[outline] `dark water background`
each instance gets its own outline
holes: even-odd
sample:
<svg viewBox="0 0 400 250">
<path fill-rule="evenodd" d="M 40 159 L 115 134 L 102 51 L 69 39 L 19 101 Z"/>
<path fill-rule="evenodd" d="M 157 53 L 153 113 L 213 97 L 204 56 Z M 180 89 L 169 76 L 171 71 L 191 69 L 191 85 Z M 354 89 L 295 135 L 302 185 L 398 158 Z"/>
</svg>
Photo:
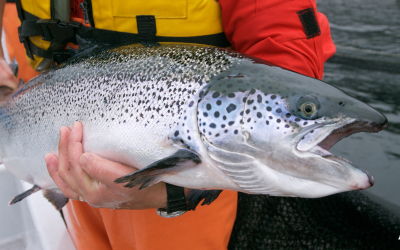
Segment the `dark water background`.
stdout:
<svg viewBox="0 0 400 250">
<path fill-rule="evenodd" d="M 376 183 L 373 187 L 363 192 L 368 195 L 374 200 L 382 204 L 400 216 L 400 0 L 317 0 L 318 11 L 324 13 L 330 22 L 332 38 L 337 47 L 337 53 L 325 65 L 325 81 L 338 87 L 355 97 L 369 104 L 384 114 L 389 119 L 389 126 L 378 134 L 360 133 L 343 140 L 334 146 L 331 152 L 349 159 L 359 167 L 368 171 L 375 177 Z"/>
</svg>

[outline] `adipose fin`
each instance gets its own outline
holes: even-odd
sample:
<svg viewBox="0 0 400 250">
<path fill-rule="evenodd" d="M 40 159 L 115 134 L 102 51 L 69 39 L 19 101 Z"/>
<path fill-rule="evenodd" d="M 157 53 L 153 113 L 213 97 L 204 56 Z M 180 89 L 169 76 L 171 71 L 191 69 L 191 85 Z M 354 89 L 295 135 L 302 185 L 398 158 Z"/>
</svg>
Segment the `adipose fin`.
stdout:
<svg viewBox="0 0 400 250">
<path fill-rule="evenodd" d="M 122 177 L 118 178 L 113 182 L 118 183 L 124 183 L 129 182 L 123 186 L 131 188 L 136 186 L 141 185 L 139 189 L 145 188 L 159 182 L 161 178 L 164 174 L 168 174 L 172 172 L 178 171 L 183 168 L 187 168 L 195 166 L 201 162 L 199 156 L 191 151 L 183 149 L 181 149 L 170 156 L 155 162 L 148 166 L 135 172 Z"/>
</svg>

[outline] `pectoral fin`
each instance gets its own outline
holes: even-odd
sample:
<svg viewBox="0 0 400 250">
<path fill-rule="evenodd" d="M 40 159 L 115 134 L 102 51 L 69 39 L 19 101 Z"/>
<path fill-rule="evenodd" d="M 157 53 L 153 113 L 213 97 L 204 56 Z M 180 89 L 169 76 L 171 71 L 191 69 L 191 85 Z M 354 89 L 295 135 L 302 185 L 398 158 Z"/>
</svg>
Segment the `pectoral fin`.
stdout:
<svg viewBox="0 0 400 250">
<path fill-rule="evenodd" d="M 123 186 L 131 188 L 136 186 L 141 185 L 139 189 L 145 188 L 159 182 L 162 176 L 166 174 L 170 174 L 174 172 L 178 172 L 184 168 L 189 168 L 194 166 L 200 163 L 201 161 L 198 155 L 188 150 L 181 149 L 170 156 L 155 162 L 152 164 L 140 170 L 117 179 L 113 182 L 118 183 L 124 183 L 129 182 Z"/>
<path fill-rule="evenodd" d="M 35 185 L 32 188 L 16 196 L 9 202 L 9 206 L 10 206 L 24 199 L 34 193 L 42 189 L 39 186 Z"/>
<path fill-rule="evenodd" d="M 203 203 L 200 205 L 210 205 L 214 200 L 218 198 L 219 194 L 224 190 L 202 190 L 192 189 L 186 198 L 187 202 L 186 207 L 188 211 L 193 210 L 194 211 L 200 202 L 204 199 Z"/>
<path fill-rule="evenodd" d="M 42 191 L 45 198 L 59 211 L 60 210 L 68 203 L 69 200 L 70 199 L 63 195 L 63 193 L 58 189 L 46 189 Z"/>
</svg>

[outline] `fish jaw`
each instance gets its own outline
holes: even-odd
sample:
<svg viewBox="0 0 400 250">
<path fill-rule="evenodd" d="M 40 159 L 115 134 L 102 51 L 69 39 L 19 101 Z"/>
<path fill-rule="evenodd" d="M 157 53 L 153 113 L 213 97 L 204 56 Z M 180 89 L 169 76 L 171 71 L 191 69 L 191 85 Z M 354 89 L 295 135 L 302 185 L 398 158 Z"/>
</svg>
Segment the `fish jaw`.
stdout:
<svg viewBox="0 0 400 250">
<path fill-rule="evenodd" d="M 358 167 L 350 161 L 340 156 L 336 156 L 328 151 L 333 145 L 342 139 L 358 132 L 378 132 L 387 126 L 387 119 L 382 115 L 375 117 L 375 121 L 368 122 L 355 119 L 345 119 L 340 122 L 329 124 L 319 124 L 318 126 L 304 129 L 298 136 L 293 139 L 292 144 L 292 150 L 300 162 L 303 159 L 313 159 L 315 169 L 321 171 L 315 171 L 320 175 L 313 175 L 322 183 L 335 187 L 339 190 L 346 191 L 366 189 L 374 185 L 375 181 L 373 176 L 366 171 Z M 303 138 L 311 133 L 316 133 L 319 129 L 321 135 L 319 139 L 312 142 L 303 142 Z M 328 175 L 324 177 L 322 169 L 327 171 Z M 312 175 L 307 177 L 312 179 Z"/>
</svg>

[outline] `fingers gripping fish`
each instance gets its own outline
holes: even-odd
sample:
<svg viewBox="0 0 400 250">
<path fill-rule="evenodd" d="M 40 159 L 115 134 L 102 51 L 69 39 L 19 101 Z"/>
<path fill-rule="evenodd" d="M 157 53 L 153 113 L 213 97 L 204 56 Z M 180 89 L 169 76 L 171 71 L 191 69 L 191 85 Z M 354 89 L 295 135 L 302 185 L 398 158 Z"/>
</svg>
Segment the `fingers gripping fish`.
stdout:
<svg viewBox="0 0 400 250">
<path fill-rule="evenodd" d="M 277 67 L 264 61 L 231 51 L 201 46 L 179 45 L 165 45 L 155 48 L 147 48 L 135 45 L 102 52 L 85 58 L 78 58 L 30 81 L 16 91 L 0 109 L 0 155 L 5 165 L 13 174 L 34 185 L 32 189 L 16 197 L 11 203 L 16 202 L 39 190 L 45 190 L 45 196 L 59 209 L 68 201 L 57 188 L 48 174 L 43 157 L 48 152 L 57 153 L 58 129 L 62 126 L 68 126 L 77 120 L 83 122 L 83 151 L 95 153 L 105 158 L 140 168 L 135 172 L 114 181 L 129 187 L 139 186 L 145 188 L 161 181 L 193 189 L 188 198 L 188 209 L 194 209 L 203 200 L 203 204 L 210 204 L 223 189 L 255 194 L 267 194 L 276 196 L 319 197 L 341 192 L 368 188 L 375 183 L 372 176 L 349 161 L 328 151 L 336 142 L 356 132 L 378 132 L 386 126 L 387 119 L 371 107 L 351 97 L 342 91 L 324 82 Z"/>
</svg>

